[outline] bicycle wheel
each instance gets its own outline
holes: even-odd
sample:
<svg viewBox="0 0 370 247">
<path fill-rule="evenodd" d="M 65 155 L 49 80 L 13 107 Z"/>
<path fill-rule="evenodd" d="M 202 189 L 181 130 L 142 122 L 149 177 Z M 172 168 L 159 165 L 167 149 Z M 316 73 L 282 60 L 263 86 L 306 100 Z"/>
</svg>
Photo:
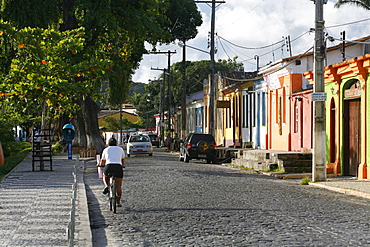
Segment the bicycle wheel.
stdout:
<svg viewBox="0 0 370 247">
<path fill-rule="evenodd" d="M 111 204 L 114 204 L 112 205 L 113 207 L 113 213 L 116 213 L 117 201 L 117 194 L 116 187 L 116 183 L 115 180 L 112 184 L 112 200 Z"/>
</svg>

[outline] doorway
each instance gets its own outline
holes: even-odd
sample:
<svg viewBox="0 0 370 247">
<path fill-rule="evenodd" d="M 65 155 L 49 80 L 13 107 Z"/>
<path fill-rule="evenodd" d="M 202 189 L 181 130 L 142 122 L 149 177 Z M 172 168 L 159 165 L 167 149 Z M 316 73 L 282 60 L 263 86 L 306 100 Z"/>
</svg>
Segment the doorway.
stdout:
<svg viewBox="0 0 370 247">
<path fill-rule="evenodd" d="M 343 165 L 344 170 L 343 175 L 358 176 L 358 167 L 360 163 L 361 133 L 361 121 L 360 108 L 361 102 L 360 97 L 356 99 L 346 100 L 344 102 L 344 167 Z"/>
</svg>

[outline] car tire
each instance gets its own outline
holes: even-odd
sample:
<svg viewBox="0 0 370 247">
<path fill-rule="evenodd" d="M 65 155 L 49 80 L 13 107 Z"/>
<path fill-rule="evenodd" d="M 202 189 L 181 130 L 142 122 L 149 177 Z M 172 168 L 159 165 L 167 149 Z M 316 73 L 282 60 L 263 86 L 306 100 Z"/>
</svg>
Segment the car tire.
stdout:
<svg viewBox="0 0 370 247">
<path fill-rule="evenodd" d="M 180 152 L 179 159 L 177 160 L 182 161 L 184 161 L 184 157 L 180 155 L 182 154 Z"/>
<path fill-rule="evenodd" d="M 184 154 L 184 162 L 188 163 L 190 161 L 190 157 L 185 153 Z"/>
</svg>

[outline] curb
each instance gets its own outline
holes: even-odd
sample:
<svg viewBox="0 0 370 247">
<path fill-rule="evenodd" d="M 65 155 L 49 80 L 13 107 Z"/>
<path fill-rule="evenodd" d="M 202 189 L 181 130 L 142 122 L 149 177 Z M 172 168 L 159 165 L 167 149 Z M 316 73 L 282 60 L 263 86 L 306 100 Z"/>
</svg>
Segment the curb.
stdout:
<svg viewBox="0 0 370 247">
<path fill-rule="evenodd" d="M 365 198 L 370 199 L 370 193 L 363 192 L 351 189 L 337 187 L 323 184 L 311 182 L 309 182 L 309 185 L 330 190 L 344 194 L 352 196 L 362 197 Z"/>
<path fill-rule="evenodd" d="M 91 247 L 93 246 L 92 241 L 92 234 L 90 224 L 89 212 L 88 207 L 87 196 L 86 192 L 84 176 L 85 176 L 86 162 L 93 160 L 95 160 L 95 157 L 90 159 L 80 159 L 79 167 L 78 180 L 78 225 L 76 226 L 78 234 L 77 243 L 78 241 L 78 246 L 82 246 Z"/>
</svg>

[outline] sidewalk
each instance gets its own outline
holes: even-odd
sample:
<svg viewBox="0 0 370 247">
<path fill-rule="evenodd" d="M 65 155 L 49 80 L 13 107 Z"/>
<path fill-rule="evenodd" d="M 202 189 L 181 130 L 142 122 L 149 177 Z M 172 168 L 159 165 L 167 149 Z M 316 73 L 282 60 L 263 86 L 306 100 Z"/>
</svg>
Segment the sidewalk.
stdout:
<svg viewBox="0 0 370 247">
<path fill-rule="evenodd" d="M 347 194 L 352 196 L 356 196 L 365 198 L 370 199 L 370 180 L 357 180 L 357 178 L 349 177 L 331 177 L 333 178 L 328 178 L 327 181 L 321 182 L 309 183 L 310 186 L 314 186 L 323 188 L 341 193 Z"/>
<path fill-rule="evenodd" d="M 92 246 L 90 226 L 88 214 L 85 188 L 83 179 L 84 167 L 84 161 L 76 162 L 76 155 L 72 160 L 68 160 L 67 154 L 53 156 L 53 171 L 38 171 L 38 164 L 35 172 L 32 172 L 32 159 L 30 154 L 11 172 L 5 177 L 0 185 L 0 240 L 1 238 L 0 246 L 68 246 L 68 238 L 67 231 L 68 225 L 71 220 L 70 213 L 72 209 L 73 188 L 74 178 L 73 173 L 75 164 L 77 167 L 77 187 L 75 235 L 74 242 L 75 246 Z M 49 169 L 48 164 L 45 169 Z"/>
<path fill-rule="evenodd" d="M 347 176 L 337 176 L 332 174 L 328 174 L 327 181 L 317 182 L 310 182 L 309 185 L 317 187 L 323 188 L 341 193 L 370 199 L 370 180 L 359 180 L 355 177 Z M 265 175 L 269 175 L 283 179 L 296 179 L 306 177 L 310 177 L 313 175 L 310 173 L 291 174 L 271 173 L 265 173 Z"/>
</svg>

